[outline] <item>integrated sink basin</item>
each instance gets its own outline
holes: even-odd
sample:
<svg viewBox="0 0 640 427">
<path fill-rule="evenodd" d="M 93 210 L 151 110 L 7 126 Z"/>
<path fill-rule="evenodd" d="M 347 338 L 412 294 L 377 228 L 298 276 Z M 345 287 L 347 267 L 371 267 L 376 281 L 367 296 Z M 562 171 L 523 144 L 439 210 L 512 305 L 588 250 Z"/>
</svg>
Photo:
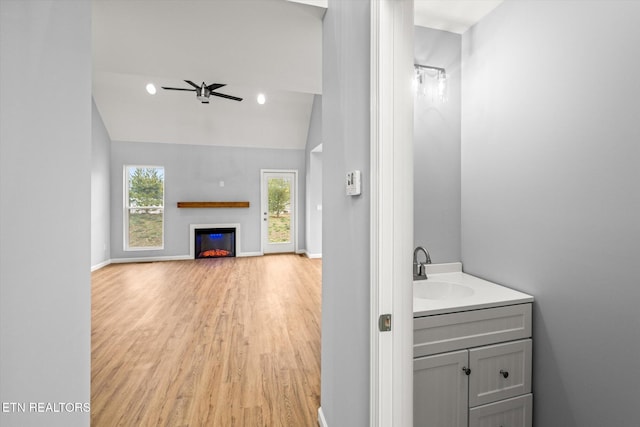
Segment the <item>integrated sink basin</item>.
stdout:
<svg viewBox="0 0 640 427">
<path fill-rule="evenodd" d="M 414 282 L 414 298 L 433 300 L 441 300 L 466 298 L 472 296 L 475 292 L 471 287 L 456 283 L 431 280 L 428 279 Z"/>
<path fill-rule="evenodd" d="M 428 279 L 413 281 L 413 307 L 414 317 L 418 317 L 504 306 L 532 302 L 533 297 L 518 291 L 482 279 L 463 272 L 461 263 L 451 263 L 447 264 L 430 264 L 426 265 Z"/>
</svg>

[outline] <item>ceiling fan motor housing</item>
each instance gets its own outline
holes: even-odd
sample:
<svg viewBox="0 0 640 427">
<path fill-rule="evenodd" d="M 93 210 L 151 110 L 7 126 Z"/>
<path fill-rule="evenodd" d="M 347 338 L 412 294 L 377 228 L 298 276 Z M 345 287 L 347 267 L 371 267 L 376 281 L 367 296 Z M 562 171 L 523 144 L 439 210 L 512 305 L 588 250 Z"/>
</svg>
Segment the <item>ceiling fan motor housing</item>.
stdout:
<svg viewBox="0 0 640 427">
<path fill-rule="evenodd" d="M 214 83 L 208 86 L 203 81 L 201 86 L 196 85 L 196 84 L 189 80 L 183 80 L 193 88 L 178 88 L 168 87 L 162 86 L 163 89 L 168 90 L 187 91 L 196 92 L 196 96 L 198 100 L 202 103 L 209 103 L 210 99 L 210 95 L 236 101 L 242 101 L 242 98 L 237 97 L 222 93 L 214 92 L 215 90 L 227 85 L 222 83 Z"/>
<path fill-rule="evenodd" d="M 209 103 L 210 90 L 207 87 L 204 82 L 203 82 L 201 87 L 197 89 L 196 93 L 197 95 L 198 100 L 199 100 L 203 103 Z"/>
</svg>

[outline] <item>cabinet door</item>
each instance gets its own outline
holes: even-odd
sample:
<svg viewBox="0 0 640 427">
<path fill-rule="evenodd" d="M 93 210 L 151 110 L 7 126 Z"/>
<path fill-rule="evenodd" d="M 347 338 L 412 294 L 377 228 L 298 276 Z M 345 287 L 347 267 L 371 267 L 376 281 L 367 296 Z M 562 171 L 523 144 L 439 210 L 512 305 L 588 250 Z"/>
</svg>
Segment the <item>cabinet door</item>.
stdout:
<svg viewBox="0 0 640 427">
<path fill-rule="evenodd" d="M 468 416 L 468 378 L 465 371 L 468 366 L 468 350 L 464 350 L 444 354 L 414 359 L 414 427 L 466 427 Z"/>
<path fill-rule="evenodd" d="M 469 364 L 472 371 L 469 386 L 470 391 L 469 400 L 469 405 L 473 407 L 531 392 L 531 359 L 532 341 L 528 339 L 507 343 L 477 348 L 469 351 Z"/>
<path fill-rule="evenodd" d="M 532 394 L 526 395 L 472 408 L 469 413 L 469 427 L 532 427 Z"/>
</svg>

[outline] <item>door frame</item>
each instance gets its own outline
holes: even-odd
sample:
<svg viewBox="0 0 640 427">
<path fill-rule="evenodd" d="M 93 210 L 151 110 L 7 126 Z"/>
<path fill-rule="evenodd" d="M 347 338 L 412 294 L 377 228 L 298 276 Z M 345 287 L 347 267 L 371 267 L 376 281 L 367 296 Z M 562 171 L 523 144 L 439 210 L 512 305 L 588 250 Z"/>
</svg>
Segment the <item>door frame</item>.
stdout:
<svg viewBox="0 0 640 427">
<path fill-rule="evenodd" d="M 371 61 L 370 72 L 371 106 L 370 112 L 371 130 L 371 218 L 370 271 L 371 277 L 370 316 L 370 427 L 413 427 L 413 299 L 412 272 L 413 226 L 413 94 L 411 90 L 414 56 L 413 32 L 414 0 L 371 0 Z M 392 314 L 391 332 L 379 332 L 378 319 L 381 314 Z M 388 248 L 393 248 L 390 258 Z"/>
<path fill-rule="evenodd" d="M 261 169 L 260 172 L 260 222 L 261 226 L 260 228 L 261 254 L 265 255 L 265 235 L 266 229 L 265 229 L 267 222 L 263 220 L 263 209 L 268 195 L 265 194 L 264 187 L 264 178 L 266 173 L 291 173 L 294 175 L 293 190 L 294 188 L 293 195 L 292 194 L 294 207 L 293 211 L 294 221 L 294 225 L 292 229 L 292 236 L 294 249 L 294 253 L 299 253 L 298 242 L 299 213 L 298 204 L 298 169 Z"/>
</svg>

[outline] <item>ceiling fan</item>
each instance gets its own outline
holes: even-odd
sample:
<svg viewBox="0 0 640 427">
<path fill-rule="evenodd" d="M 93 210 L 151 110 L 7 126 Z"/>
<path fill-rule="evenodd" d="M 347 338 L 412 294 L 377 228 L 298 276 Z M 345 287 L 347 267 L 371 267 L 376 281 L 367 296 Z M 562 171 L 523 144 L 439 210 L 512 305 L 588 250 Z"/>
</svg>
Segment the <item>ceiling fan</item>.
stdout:
<svg viewBox="0 0 640 427">
<path fill-rule="evenodd" d="M 191 91 L 196 92 L 196 98 L 202 102 L 200 103 L 209 103 L 209 99 L 210 95 L 216 96 L 236 101 L 242 101 L 242 98 L 237 97 L 213 91 L 227 85 L 226 84 L 214 83 L 207 86 L 204 81 L 200 87 L 191 81 L 187 80 L 183 80 L 194 88 L 183 88 L 161 87 L 166 90 Z"/>
</svg>

